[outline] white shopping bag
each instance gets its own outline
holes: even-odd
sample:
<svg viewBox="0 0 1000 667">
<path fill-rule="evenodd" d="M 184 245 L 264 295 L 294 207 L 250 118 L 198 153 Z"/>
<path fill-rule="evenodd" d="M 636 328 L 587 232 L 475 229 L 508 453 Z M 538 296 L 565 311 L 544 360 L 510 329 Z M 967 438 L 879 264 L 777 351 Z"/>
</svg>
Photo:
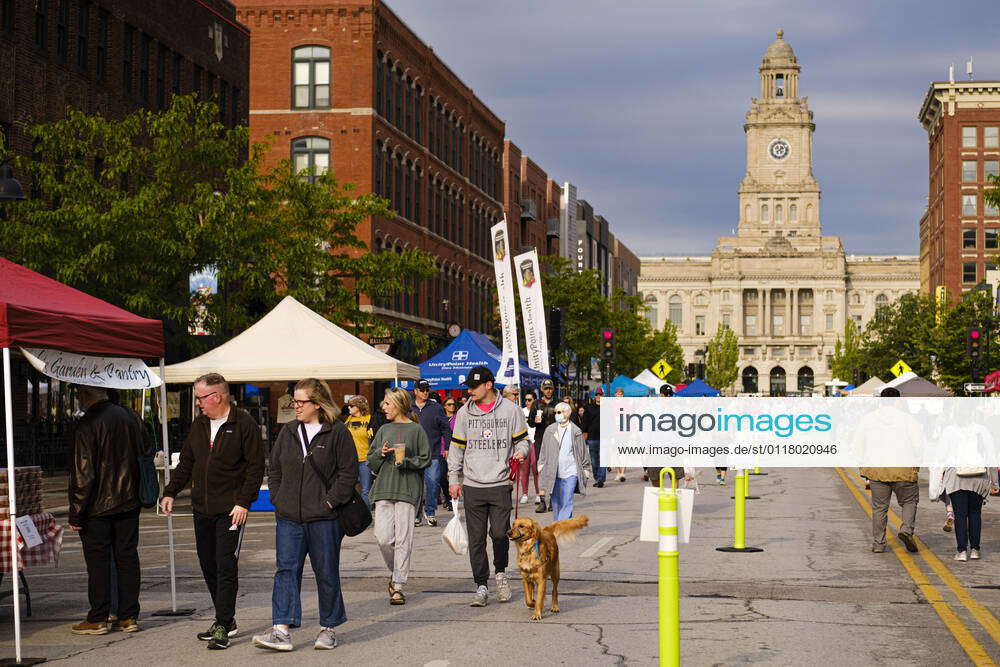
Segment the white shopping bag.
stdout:
<svg viewBox="0 0 1000 667">
<path fill-rule="evenodd" d="M 640 532 L 640 541 L 659 542 L 659 518 L 658 501 L 659 489 L 655 487 L 644 487 Z M 678 527 L 678 543 L 689 543 L 695 491 L 694 489 L 677 489 L 678 503 L 677 517 Z"/>
<path fill-rule="evenodd" d="M 454 515 L 447 525 L 442 534 L 442 541 L 454 551 L 457 555 L 465 555 L 468 551 L 468 540 L 466 528 L 460 516 L 460 501 L 457 499 L 453 499 Z"/>
</svg>

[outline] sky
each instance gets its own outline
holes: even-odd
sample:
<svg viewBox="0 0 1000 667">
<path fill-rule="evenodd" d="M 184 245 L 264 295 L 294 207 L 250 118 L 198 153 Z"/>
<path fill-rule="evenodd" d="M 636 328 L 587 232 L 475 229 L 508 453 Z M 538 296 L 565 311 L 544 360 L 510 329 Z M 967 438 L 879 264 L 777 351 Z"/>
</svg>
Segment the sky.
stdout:
<svg viewBox="0 0 1000 667">
<path fill-rule="evenodd" d="M 801 65 L 800 90 L 814 113 L 814 172 L 822 190 L 820 216 L 824 234 L 842 236 L 847 253 L 918 253 L 918 226 L 927 198 L 927 136 L 916 118 L 931 81 L 947 80 L 949 65 L 955 64 L 956 79 L 965 78 L 965 62 L 972 57 L 976 80 L 1000 80 L 1000 42 L 996 38 L 997 2 L 963 1 L 960 9 L 949 3 L 917 1 L 715 0 L 502 0 L 387 0 L 389 6 L 506 124 L 506 135 L 556 181 L 575 183 L 579 195 L 610 222 L 612 232 L 640 256 L 710 253 L 718 237 L 730 234 L 738 219 L 737 187 L 746 170 L 743 122 L 752 97 L 759 94 L 759 62 L 780 27 Z"/>
</svg>

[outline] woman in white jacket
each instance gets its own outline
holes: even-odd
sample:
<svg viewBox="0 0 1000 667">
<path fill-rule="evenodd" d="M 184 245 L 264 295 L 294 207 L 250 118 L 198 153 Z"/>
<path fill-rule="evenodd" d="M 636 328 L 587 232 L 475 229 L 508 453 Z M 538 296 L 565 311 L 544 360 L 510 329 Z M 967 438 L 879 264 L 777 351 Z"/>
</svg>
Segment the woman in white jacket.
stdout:
<svg viewBox="0 0 1000 667">
<path fill-rule="evenodd" d="M 573 500 L 575 491 L 585 495 L 587 483 L 593 478 L 589 451 L 580 428 L 570 421 L 572 410 L 568 403 L 562 402 L 555 407 L 555 422 L 546 429 L 541 439 L 538 468 L 542 487 L 548 491 L 552 505 L 554 521 L 570 518 L 573 514 Z"/>
</svg>

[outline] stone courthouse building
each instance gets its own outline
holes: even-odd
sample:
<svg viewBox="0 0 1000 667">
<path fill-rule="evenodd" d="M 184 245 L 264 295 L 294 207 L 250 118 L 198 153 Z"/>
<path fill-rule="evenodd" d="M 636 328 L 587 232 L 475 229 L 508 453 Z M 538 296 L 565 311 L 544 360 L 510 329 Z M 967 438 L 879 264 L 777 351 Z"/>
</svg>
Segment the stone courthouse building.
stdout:
<svg viewBox="0 0 1000 667">
<path fill-rule="evenodd" d="M 753 99 L 745 120 L 747 170 L 739 188 L 739 220 L 736 236 L 719 238 L 711 256 L 642 257 L 639 283 L 654 327 L 661 328 L 668 318 L 677 325 L 686 363 L 697 362 L 719 324 L 732 328 L 740 339 L 739 378 L 730 391 L 777 395 L 818 392 L 831 377 L 830 366 L 836 340 L 842 335 L 848 317 L 863 327 L 879 306 L 920 288 L 917 256 L 847 255 L 840 237 L 823 235 L 820 223 L 820 186 L 813 172 L 812 138 L 815 126 L 807 98 L 799 95 L 800 66 L 791 47 L 779 30 L 776 39 L 767 49 L 760 66 L 760 98 Z"/>
</svg>

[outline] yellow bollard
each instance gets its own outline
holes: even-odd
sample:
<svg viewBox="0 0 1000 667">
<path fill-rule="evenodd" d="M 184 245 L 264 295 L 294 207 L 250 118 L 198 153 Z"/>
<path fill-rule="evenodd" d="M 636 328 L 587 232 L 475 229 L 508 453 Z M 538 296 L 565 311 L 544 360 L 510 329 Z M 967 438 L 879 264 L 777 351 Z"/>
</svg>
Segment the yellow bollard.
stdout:
<svg viewBox="0 0 1000 667">
<path fill-rule="evenodd" d="M 754 468 L 753 472 L 749 474 L 756 476 L 765 476 L 769 473 L 760 472 L 760 470 L 759 466 Z"/>
<path fill-rule="evenodd" d="M 745 496 L 743 492 L 746 490 L 745 481 L 747 471 L 741 469 L 737 471 L 734 498 L 734 538 L 732 547 L 717 547 L 716 551 L 727 552 L 763 552 L 761 548 L 745 546 Z"/>
<path fill-rule="evenodd" d="M 664 667 L 675 667 L 680 665 L 678 537 L 678 501 L 676 491 L 676 474 L 672 468 L 666 467 L 661 470 L 658 500 L 658 610 L 659 632 L 659 666 Z M 668 472 L 671 478 L 671 487 L 664 490 L 663 479 Z"/>
<path fill-rule="evenodd" d="M 744 470 L 743 482 L 739 483 L 739 475 L 736 479 L 736 487 L 734 490 L 734 495 L 730 498 L 735 499 L 737 490 L 742 493 L 744 500 L 755 500 L 760 498 L 757 496 L 750 495 L 749 488 L 749 482 L 750 470 Z"/>
</svg>

